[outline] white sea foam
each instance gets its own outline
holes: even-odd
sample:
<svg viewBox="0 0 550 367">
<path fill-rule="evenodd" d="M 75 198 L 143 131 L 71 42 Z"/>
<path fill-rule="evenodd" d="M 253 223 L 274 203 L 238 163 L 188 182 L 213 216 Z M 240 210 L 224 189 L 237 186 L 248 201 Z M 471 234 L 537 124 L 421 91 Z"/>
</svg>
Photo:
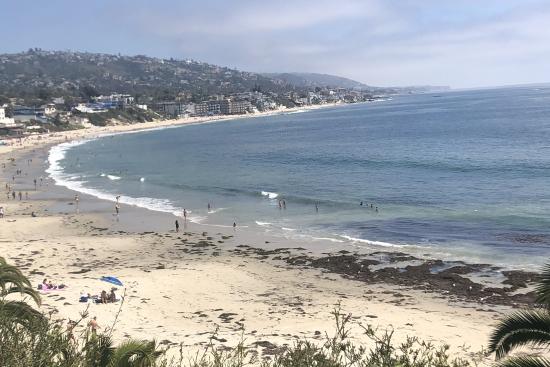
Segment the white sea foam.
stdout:
<svg viewBox="0 0 550 367">
<path fill-rule="evenodd" d="M 121 178 L 121 177 L 113 175 L 107 175 L 107 178 L 111 180 L 120 180 Z"/>
<path fill-rule="evenodd" d="M 145 177 L 141 177 L 140 180 L 140 182 L 145 182 L 146 178 L 145 180 Z"/>
<path fill-rule="evenodd" d="M 210 214 L 214 214 L 222 211 L 228 209 L 226 208 L 215 208 L 217 209 L 212 209 L 207 212 Z"/>
<path fill-rule="evenodd" d="M 255 221 L 256 224 L 260 226 L 270 226 L 272 223 L 267 222 Z"/>
<path fill-rule="evenodd" d="M 264 196 L 268 197 L 270 199 L 274 199 L 278 197 L 279 195 L 280 194 L 276 193 L 265 191 L 261 191 L 261 195 Z"/>
<path fill-rule="evenodd" d="M 343 235 L 339 236 L 353 243 L 361 243 L 370 245 L 374 246 L 387 247 L 396 247 L 398 248 L 407 247 L 406 245 L 402 245 L 385 242 L 379 241 L 374 241 L 365 239 L 350 237 L 352 236 Z"/>
<path fill-rule="evenodd" d="M 85 187 L 86 181 L 81 181 L 75 180 L 75 176 L 70 176 L 64 173 L 61 166 L 61 162 L 65 157 L 67 150 L 71 148 L 86 143 L 92 139 L 63 143 L 51 148 L 48 157 L 49 167 L 46 171 L 54 180 L 56 185 L 65 187 L 71 190 L 90 195 L 100 199 L 115 202 L 116 200 L 116 194 L 101 191 L 93 188 Z M 179 215 L 183 214 L 183 209 L 174 206 L 173 203 L 166 199 L 158 199 L 146 197 L 140 197 L 120 196 L 119 202 L 123 204 L 129 205 L 151 210 Z M 113 176 L 102 173 L 100 176 L 107 177 L 112 180 L 118 180 L 119 176 Z"/>
<path fill-rule="evenodd" d="M 282 230 L 287 231 L 296 231 L 296 229 L 284 227 L 281 227 Z"/>
</svg>

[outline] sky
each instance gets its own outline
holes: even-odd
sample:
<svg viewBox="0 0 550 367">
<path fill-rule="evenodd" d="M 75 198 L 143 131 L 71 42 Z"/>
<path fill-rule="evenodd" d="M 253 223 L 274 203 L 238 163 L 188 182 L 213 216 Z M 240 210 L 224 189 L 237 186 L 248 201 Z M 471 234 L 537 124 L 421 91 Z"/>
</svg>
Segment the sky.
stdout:
<svg viewBox="0 0 550 367">
<path fill-rule="evenodd" d="M 459 88 L 550 82 L 550 0 L 294 0 L 290 1 L 228 0 L 87 0 L 3 0 L 0 10 L 0 53 L 14 53 L 36 47 L 49 50 L 68 50 L 189 59 L 255 72 L 315 72 L 344 76 L 373 86 L 446 85 Z"/>
</svg>

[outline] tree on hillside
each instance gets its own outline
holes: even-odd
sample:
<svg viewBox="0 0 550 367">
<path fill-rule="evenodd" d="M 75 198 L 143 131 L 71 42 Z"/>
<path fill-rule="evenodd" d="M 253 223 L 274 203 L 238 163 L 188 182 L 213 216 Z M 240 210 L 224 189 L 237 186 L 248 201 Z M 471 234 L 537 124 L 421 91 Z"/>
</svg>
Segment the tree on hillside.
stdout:
<svg viewBox="0 0 550 367">
<path fill-rule="evenodd" d="M 550 352 L 550 263 L 544 268 L 539 281 L 536 287 L 536 303 L 542 306 L 540 310 L 524 310 L 513 313 L 504 319 L 498 324 L 490 338 L 489 349 L 490 352 L 495 352 L 498 365 L 502 367 L 550 367 L 550 360 L 546 358 L 538 356 L 508 356 L 510 352 L 517 348 L 526 346 L 537 347 L 544 347 Z"/>
</svg>

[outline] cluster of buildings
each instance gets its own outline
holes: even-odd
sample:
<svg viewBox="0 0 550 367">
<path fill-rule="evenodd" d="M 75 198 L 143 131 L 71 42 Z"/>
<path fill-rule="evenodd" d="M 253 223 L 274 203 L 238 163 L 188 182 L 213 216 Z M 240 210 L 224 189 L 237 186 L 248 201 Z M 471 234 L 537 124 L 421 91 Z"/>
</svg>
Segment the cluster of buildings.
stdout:
<svg viewBox="0 0 550 367">
<path fill-rule="evenodd" d="M 296 107 L 332 103 L 351 103 L 372 100 L 372 96 L 364 92 L 341 88 L 330 89 L 317 87 L 315 91 L 301 92 L 289 91 L 280 93 L 255 91 L 236 93 L 229 95 L 214 95 L 204 101 L 196 102 L 189 102 L 189 96 L 185 95 L 177 96 L 175 100 L 155 102 L 150 98 L 146 99 L 150 105 L 136 103 L 136 99 L 132 95 L 116 93 L 92 97 L 86 102 L 67 104 L 63 98 L 54 98 L 51 103 L 47 103 L 36 107 L 30 107 L 17 104 L 18 100 L 13 100 L 10 107 L 12 117 L 6 117 L 5 107 L 0 110 L 0 134 L 19 134 L 26 130 L 30 131 L 49 130 L 48 124 L 60 125 L 65 124 L 83 126 L 87 126 L 93 114 L 101 115 L 112 110 L 124 110 L 132 107 L 134 111 L 153 111 L 157 117 L 171 117 L 235 115 L 282 109 L 290 106 Z M 110 113 L 104 119 L 114 116 Z"/>
<path fill-rule="evenodd" d="M 234 100 L 227 98 L 217 99 L 196 103 L 188 103 L 177 101 L 160 102 L 153 105 L 153 108 L 156 112 L 166 116 L 176 117 L 185 116 L 202 116 L 225 115 L 245 114 L 257 111 L 250 101 L 246 100 Z"/>
</svg>

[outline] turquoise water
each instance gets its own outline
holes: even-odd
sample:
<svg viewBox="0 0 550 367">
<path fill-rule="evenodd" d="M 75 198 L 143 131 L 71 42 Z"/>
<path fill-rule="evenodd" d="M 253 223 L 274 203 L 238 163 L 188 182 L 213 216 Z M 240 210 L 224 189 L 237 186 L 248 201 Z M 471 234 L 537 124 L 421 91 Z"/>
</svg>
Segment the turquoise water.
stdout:
<svg viewBox="0 0 550 367">
<path fill-rule="evenodd" d="M 239 227 L 302 241 L 321 237 L 342 248 L 393 249 L 449 258 L 526 267 L 542 263 L 550 257 L 550 86 L 541 86 L 403 96 L 388 101 L 323 109 L 309 112 L 254 118 L 111 136 L 74 145 L 58 147 L 50 156 L 52 174 L 60 184 L 110 200 L 120 193 L 123 202 L 180 215 L 185 207 L 191 221 L 209 225 L 231 226 L 235 221 Z M 285 200 L 286 209 L 279 209 L 279 200 Z"/>
</svg>

